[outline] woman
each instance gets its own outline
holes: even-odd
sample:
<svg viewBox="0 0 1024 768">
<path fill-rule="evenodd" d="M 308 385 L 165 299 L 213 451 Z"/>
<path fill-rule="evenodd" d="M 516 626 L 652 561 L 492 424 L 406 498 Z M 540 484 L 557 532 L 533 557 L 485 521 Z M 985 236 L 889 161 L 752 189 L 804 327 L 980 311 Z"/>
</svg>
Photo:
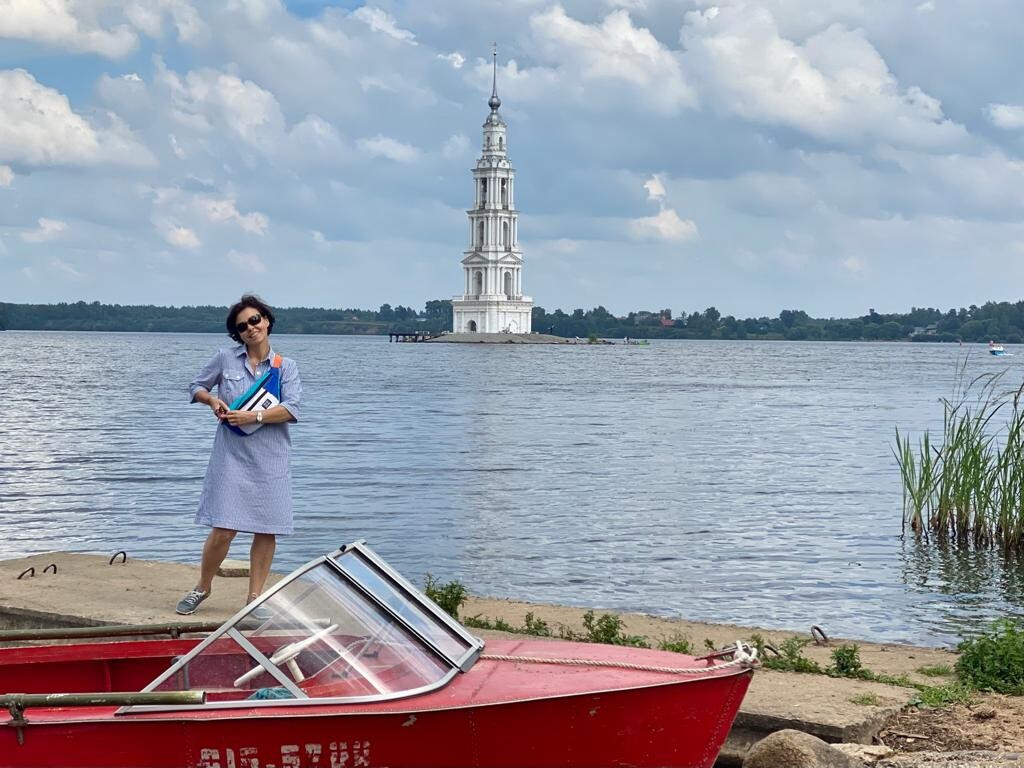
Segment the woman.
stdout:
<svg viewBox="0 0 1024 768">
<path fill-rule="evenodd" d="M 191 402 L 206 404 L 219 422 L 195 521 L 211 528 L 203 549 L 199 583 L 177 604 L 176 613 L 190 616 L 212 592 L 212 579 L 226 556 L 233 538 L 240 531 L 254 534 L 250 552 L 248 603 L 260 595 L 268 577 L 275 550 L 277 535 L 293 533 L 289 456 L 291 444 L 288 423 L 297 421 L 302 389 L 295 361 L 275 355 L 269 340 L 275 320 L 271 308 L 256 296 L 246 295 L 227 312 L 226 326 L 228 334 L 239 346 L 219 350 L 190 385 Z M 229 406 L 275 365 L 280 368 L 280 403 L 262 411 L 232 410 Z"/>
</svg>

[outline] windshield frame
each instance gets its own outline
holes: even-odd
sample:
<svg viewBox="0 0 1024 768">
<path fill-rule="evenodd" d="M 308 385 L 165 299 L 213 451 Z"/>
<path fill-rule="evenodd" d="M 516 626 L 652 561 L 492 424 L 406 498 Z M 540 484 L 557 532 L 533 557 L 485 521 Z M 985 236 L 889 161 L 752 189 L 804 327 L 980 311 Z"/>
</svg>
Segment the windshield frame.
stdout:
<svg viewBox="0 0 1024 768">
<path fill-rule="evenodd" d="M 295 697 L 290 699 L 254 700 L 219 700 L 193 705 L 170 705 L 126 706 L 119 709 L 116 714 L 178 711 L 204 709 L 227 709 L 288 706 L 317 706 L 325 704 L 357 704 L 406 698 L 419 695 L 445 686 L 459 673 L 470 669 L 483 651 L 484 641 L 473 635 L 385 562 L 361 539 L 308 562 L 282 579 L 255 601 L 247 605 L 197 644 L 192 650 L 177 659 L 164 672 L 143 688 L 142 692 L 151 692 L 183 669 L 218 640 L 229 639 Z M 392 622 L 414 637 L 448 671 L 437 680 L 417 688 L 393 692 L 354 696 L 328 697 L 310 697 L 276 665 L 251 642 L 238 625 L 255 608 L 271 598 L 278 592 L 310 572 L 325 566 L 336 576 L 386 614 Z M 346 570 L 343 563 L 346 555 L 361 558 L 403 598 L 418 609 L 420 615 L 425 614 L 434 624 L 466 647 L 460 655 L 447 652 L 423 632 L 400 615 L 385 599 Z"/>
</svg>

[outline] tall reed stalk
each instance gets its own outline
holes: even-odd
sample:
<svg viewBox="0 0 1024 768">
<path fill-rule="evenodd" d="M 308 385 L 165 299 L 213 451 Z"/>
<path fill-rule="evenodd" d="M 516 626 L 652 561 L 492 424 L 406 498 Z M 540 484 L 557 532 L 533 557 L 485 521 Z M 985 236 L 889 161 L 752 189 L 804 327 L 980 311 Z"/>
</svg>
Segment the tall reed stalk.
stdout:
<svg viewBox="0 0 1024 768">
<path fill-rule="evenodd" d="M 927 429 L 915 447 L 909 435 L 896 431 L 896 443 L 892 450 L 900 469 L 903 486 L 903 527 L 922 537 L 978 547 L 999 547 L 1007 552 L 1024 552 L 1024 383 L 1016 392 L 1000 390 L 1003 373 L 986 373 L 968 380 L 965 359 L 957 365 L 952 398 L 943 399 L 943 431 L 941 443 L 936 445 Z"/>
</svg>

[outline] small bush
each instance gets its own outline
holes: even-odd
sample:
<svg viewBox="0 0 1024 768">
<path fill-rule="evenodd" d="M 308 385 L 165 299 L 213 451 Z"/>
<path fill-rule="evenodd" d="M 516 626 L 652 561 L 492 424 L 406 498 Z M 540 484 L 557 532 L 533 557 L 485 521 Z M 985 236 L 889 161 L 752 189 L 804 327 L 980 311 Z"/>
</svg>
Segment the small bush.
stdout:
<svg viewBox="0 0 1024 768">
<path fill-rule="evenodd" d="M 455 580 L 443 583 L 436 579 L 430 573 L 426 574 L 424 591 L 426 596 L 454 618 L 458 619 L 458 611 L 468 598 L 468 594 L 464 585 Z"/>
<path fill-rule="evenodd" d="M 603 614 L 595 619 L 594 611 L 590 610 L 585 613 L 583 617 L 584 632 L 582 634 L 563 628 L 561 635 L 566 639 L 587 642 L 636 647 L 649 648 L 650 644 L 643 636 L 629 635 L 622 632 L 624 622 L 620 617 L 610 614 Z"/>
<path fill-rule="evenodd" d="M 1000 619 L 992 624 L 990 631 L 976 638 L 963 641 L 958 648 L 961 655 L 956 664 L 956 671 L 960 681 L 978 689 L 1013 695 L 1024 695 L 1024 626 L 1012 619 Z"/>
<path fill-rule="evenodd" d="M 831 651 L 832 664 L 825 670 L 829 674 L 836 677 L 863 678 L 872 676 L 864 668 L 859 657 L 859 647 L 855 644 L 849 645 L 845 644 Z"/>
<path fill-rule="evenodd" d="M 762 664 L 765 668 L 783 671 L 790 671 L 806 673 L 823 673 L 823 670 L 818 663 L 803 656 L 803 649 L 810 641 L 793 636 L 780 643 L 779 650 L 780 656 L 763 657 Z M 760 642 L 759 653 L 764 649 L 764 640 L 759 637 Z M 758 645 L 756 639 L 753 644 Z"/>
<path fill-rule="evenodd" d="M 520 631 L 525 634 L 542 637 L 550 637 L 552 634 L 548 625 L 544 620 L 535 618 L 533 612 L 527 612 L 524 618 L 524 625 Z"/>
<path fill-rule="evenodd" d="M 657 645 L 658 650 L 669 651 L 689 655 L 694 655 L 694 650 L 689 637 L 681 633 L 675 633 L 667 637 L 662 638 Z"/>
</svg>

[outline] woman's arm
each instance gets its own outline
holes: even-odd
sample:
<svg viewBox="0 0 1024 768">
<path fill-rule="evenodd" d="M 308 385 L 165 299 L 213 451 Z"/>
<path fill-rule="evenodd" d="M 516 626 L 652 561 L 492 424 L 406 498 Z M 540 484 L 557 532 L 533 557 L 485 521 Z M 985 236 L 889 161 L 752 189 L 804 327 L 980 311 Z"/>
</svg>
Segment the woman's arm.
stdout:
<svg viewBox="0 0 1024 768">
<path fill-rule="evenodd" d="M 281 419 L 281 421 L 288 421 L 297 422 L 299 418 L 302 387 L 298 372 L 297 365 L 293 360 L 285 358 L 282 363 L 281 374 L 281 401 L 279 406 L 275 406 L 272 410 L 279 408 L 285 409 L 290 414 L 288 418 Z"/>
<path fill-rule="evenodd" d="M 190 402 L 198 402 L 208 406 L 219 419 L 228 411 L 228 406 L 218 397 L 214 396 L 211 392 L 212 387 L 220 383 L 223 367 L 221 359 L 223 351 L 218 351 L 196 376 L 189 386 Z"/>
<path fill-rule="evenodd" d="M 262 423 L 269 424 L 283 423 L 293 420 L 291 412 L 282 405 L 277 405 L 265 410 L 257 411 L 226 410 L 221 416 L 222 420 L 232 425 L 237 426 L 252 424 L 262 421 Z M 258 414 L 262 414 L 261 418 Z"/>
</svg>

